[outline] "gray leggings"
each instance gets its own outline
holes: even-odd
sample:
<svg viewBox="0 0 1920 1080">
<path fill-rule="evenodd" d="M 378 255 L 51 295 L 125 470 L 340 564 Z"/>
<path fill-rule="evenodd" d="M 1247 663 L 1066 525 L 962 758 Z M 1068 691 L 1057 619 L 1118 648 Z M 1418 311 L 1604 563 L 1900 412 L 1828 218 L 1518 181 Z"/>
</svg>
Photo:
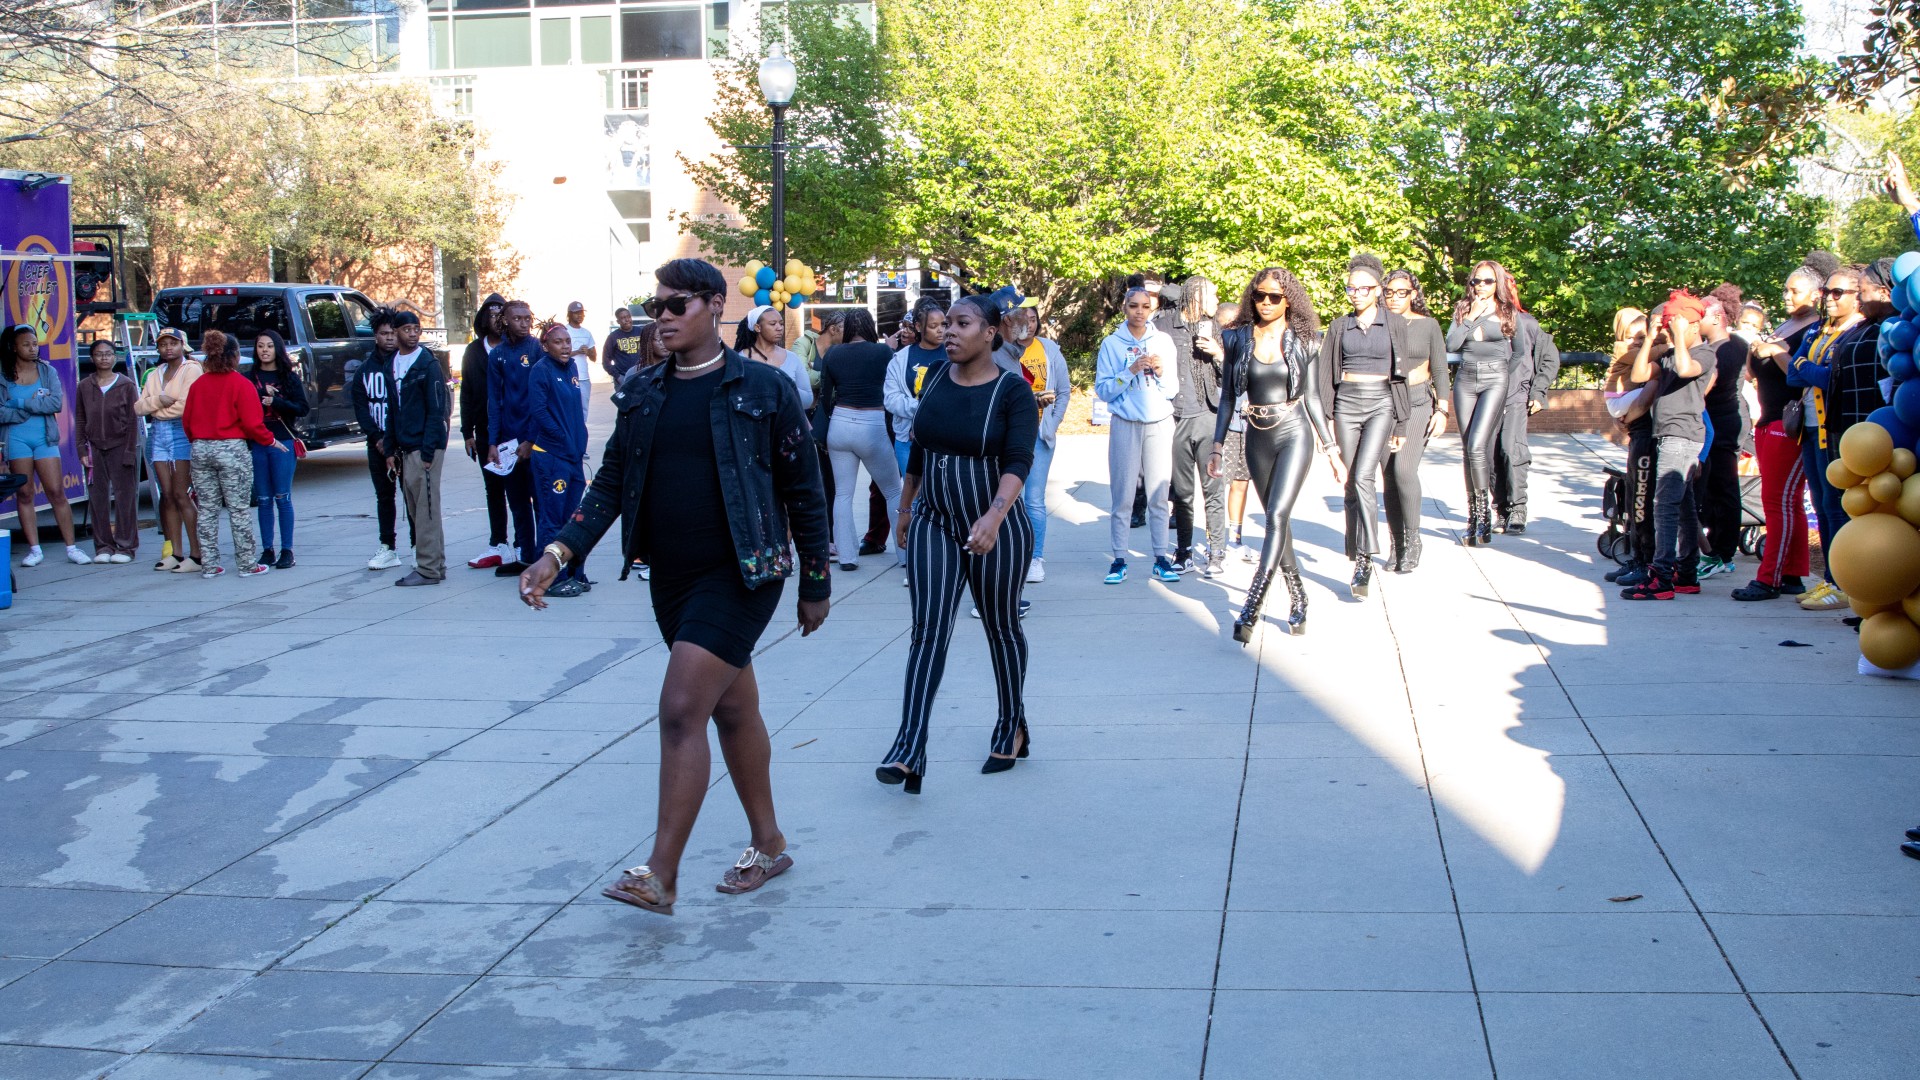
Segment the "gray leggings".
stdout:
<svg viewBox="0 0 1920 1080">
<path fill-rule="evenodd" d="M 889 521 L 896 519 L 902 483 L 893 443 L 886 430 L 885 413 L 879 410 L 857 410 L 838 406 L 833 412 L 828 425 L 826 442 L 834 480 L 833 537 L 841 563 L 856 563 L 859 542 L 854 523 L 853 503 L 859 466 L 863 464 L 886 500 Z"/>
<path fill-rule="evenodd" d="M 1136 484 L 1145 483 L 1148 515 L 1148 547 L 1155 558 L 1168 555 L 1171 477 L 1175 422 L 1170 416 L 1154 423 L 1142 423 L 1113 417 L 1110 428 L 1109 455 L 1111 506 L 1111 544 L 1113 558 L 1125 559 L 1128 553 L 1128 534 Z"/>
</svg>

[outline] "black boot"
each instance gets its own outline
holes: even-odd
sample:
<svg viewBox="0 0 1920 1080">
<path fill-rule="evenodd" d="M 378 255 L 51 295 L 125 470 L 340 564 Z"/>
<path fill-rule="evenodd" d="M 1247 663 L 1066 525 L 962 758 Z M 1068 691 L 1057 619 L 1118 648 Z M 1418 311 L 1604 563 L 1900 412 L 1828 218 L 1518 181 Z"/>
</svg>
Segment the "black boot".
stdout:
<svg viewBox="0 0 1920 1080">
<path fill-rule="evenodd" d="M 1233 637 L 1244 646 L 1252 641 L 1257 627 L 1265 594 L 1271 583 L 1272 572 L 1255 572 L 1247 592 L 1244 606 L 1234 624 Z"/>
<path fill-rule="evenodd" d="M 1353 575 L 1350 585 L 1351 595 L 1358 600 L 1365 600 L 1369 594 L 1372 565 L 1372 559 L 1370 555 L 1361 555 L 1356 561 Z"/>
<path fill-rule="evenodd" d="M 1491 498 L 1489 494 L 1484 493 L 1480 496 L 1481 504 L 1481 522 L 1478 537 L 1478 544 L 1483 547 L 1491 545 L 1492 540 L 1491 521 L 1492 517 Z"/>
<path fill-rule="evenodd" d="M 1467 546 L 1476 546 L 1479 542 L 1479 535 L 1486 504 L 1484 495 L 1469 493 L 1468 519 L 1460 541 Z"/>
<path fill-rule="evenodd" d="M 1422 544 L 1417 527 L 1407 529 L 1407 535 L 1402 541 L 1400 547 L 1400 558 L 1396 569 L 1401 573 L 1410 573 L 1417 568 L 1422 554 Z"/>
<path fill-rule="evenodd" d="M 1283 570 L 1282 575 L 1290 596 L 1290 611 L 1287 623 L 1288 634 L 1296 636 L 1303 635 L 1305 631 L 1307 607 L 1307 601 L 1303 583 L 1297 570 Z"/>
</svg>

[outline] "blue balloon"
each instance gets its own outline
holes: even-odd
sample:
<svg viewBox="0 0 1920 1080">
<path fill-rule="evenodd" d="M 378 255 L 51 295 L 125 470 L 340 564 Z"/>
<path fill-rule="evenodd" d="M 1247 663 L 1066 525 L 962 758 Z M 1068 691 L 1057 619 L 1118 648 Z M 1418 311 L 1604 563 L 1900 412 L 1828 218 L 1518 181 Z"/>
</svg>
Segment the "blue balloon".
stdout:
<svg viewBox="0 0 1920 1080">
<path fill-rule="evenodd" d="M 1920 366 L 1917 366 L 1913 354 L 1909 352 L 1894 353 L 1885 363 L 1888 373 L 1896 384 L 1912 380 L 1920 373 Z"/>
<path fill-rule="evenodd" d="M 1897 257 L 1892 266 L 1892 280 L 1897 285 L 1904 284 L 1916 269 L 1920 269 L 1920 251 L 1908 251 Z"/>
<path fill-rule="evenodd" d="M 779 279 L 775 271 L 769 267 L 763 267 L 755 274 L 755 282 L 762 289 L 770 289 Z M 763 305 L 765 300 L 760 301 Z"/>
<path fill-rule="evenodd" d="M 1904 285 L 1894 290 L 1895 294 L 1903 295 L 1907 302 L 1906 312 L 1920 311 L 1920 273 L 1908 278 Z"/>
<path fill-rule="evenodd" d="M 1892 406 L 1899 419 L 1910 428 L 1920 431 L 1920 381 L 1907 380 L 1897 386 L 1892 396 Z"/>
<path fill-rule="evenodd" d="M 1889 346 L 1889 353 L 1911 352 L 1920 337 L 1920 327 L 1913 322 L 1905 320 L 1890 320 L 1883 325 L 1881 340 Z"/>
<path fill-rule="evenodd" d="M 1914 314 L 1914 308 L 1909 298 L 1907 288 L 1903 285 L 1896 285 L 1890 291 L 1890 298 L 1900 316 L 1906 318 L 1912 318 Z M 1909 281 L 1916 280 L 1910 277 Z"/>
<path fill-rule="evenodd" d="M 789 297 L 788 308 L 798 308 L 802 306 L 804 302 L 804 298 L 797 294 Z"/>
<path fill-rule="evenodd" d="M 1875 410 L 1866 417 L 1866 421 L 1877 424 L 1887 430 L 1892 435 L 1894 447 L 1914 449 L 1916 444 L 1916 432 L 1914 428 L 1902 421 L 1893 406 L 1884 406 Z"/>
<path fill-rule="evenodd" d="M 763 288 L 755 292 L 754 299 L 755 306 L 768 306 L 771 302 L 771 296 L 769 290 Z"/>
</svg>

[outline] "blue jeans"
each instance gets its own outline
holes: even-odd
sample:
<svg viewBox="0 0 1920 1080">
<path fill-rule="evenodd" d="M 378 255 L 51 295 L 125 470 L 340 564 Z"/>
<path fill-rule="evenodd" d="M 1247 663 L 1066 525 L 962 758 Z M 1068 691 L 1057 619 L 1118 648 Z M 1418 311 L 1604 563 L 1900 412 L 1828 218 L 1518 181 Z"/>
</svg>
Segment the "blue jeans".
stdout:
<svg viewBox="0 0 1920 1080">
<path fill-rule="evenodd" d="M 894 449 L 900 476 L 905 477 L 910 454 L 910 442 L 904 439 L 899 439 L 894 442 Z"/>
<path fill-rule="evenodd" d="M 291 446 L 277 450 L 270 446 L 250 444 L 252 457 L 254 494 L 258 506 L 259 542 L 263 549 L 291 549 L 294 520 L 294 510 L 291 498 L 291 486 L 296 464 L 296 456 Z M 278 521 L 279 543 L 275 543 L 275 517 Z"/>
<path fill-rule="evenodd" d="M 1034 535 L 1033 559 L 1043 558 L 1047 516 L 1045 498 L 1049 472 L 1055 448 L 1040 440 L 1036 440 L 1032 462 L 1022 496 L 1031 522 Z"/>
<path fill-rule="evenodd" d="M 1808 428 L 1802 435 L 1801 456 L 1807 484 L 1807 492 L 1816 515 L 1817 530 L 1823 553 L 1830 551 L 1833 535 L 1849 519 L 1841 505 L 1841 491 L 1832 487 L 1827 481 L 1826 471 L 1836 452 L 1835 447 L 1821 448 L 1818 444 L 1818 432 Z M 1822 576 L 1827 583 L 1833 584 L 1831 570 L 1825 570 Z M 1796 505 L 1794 513 L 1802 512 Z"/>
</svg>

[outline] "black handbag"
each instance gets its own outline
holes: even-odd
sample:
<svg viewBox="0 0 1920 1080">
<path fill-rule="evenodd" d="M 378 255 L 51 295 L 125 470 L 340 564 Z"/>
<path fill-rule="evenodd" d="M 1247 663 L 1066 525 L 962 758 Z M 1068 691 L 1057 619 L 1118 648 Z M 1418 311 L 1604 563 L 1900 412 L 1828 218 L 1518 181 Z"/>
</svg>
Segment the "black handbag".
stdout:
<svg viewBox="0 0 1920 1080">
<path fill-rule="evenodd" d="M 1805 429 L 1806 419 L 1809 408 L 1809 397 L 1813 392 L 1813 388 L 1807 388 L 1801 396 L 1786 403 L 1782 411 L 1781 424 L 1783 433 L 1789 438 L 1797 440 L 1801 438 Z"/>
</svg>

